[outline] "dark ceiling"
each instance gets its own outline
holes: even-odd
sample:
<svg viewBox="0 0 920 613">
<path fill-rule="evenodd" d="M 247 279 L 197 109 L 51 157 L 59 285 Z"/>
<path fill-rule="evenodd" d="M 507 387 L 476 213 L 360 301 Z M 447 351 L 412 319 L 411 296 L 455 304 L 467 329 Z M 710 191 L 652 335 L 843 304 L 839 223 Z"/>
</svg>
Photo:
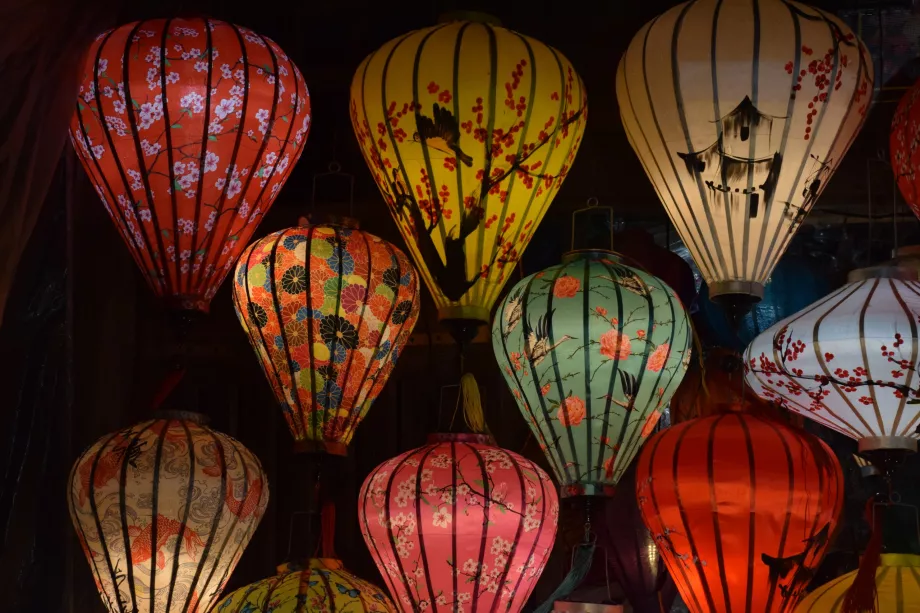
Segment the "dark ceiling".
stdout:
<svg viewBox="0 0 920 613">
<path fill-rule="evenodd" d="M 626 139 L 619 118 L 614 89 L 617 61 L 636 31 L 651 18 L 678 3 L 665 0 L 621 1 L 573 0 L 566 2 L 503 2 L 439 0 L 411 0 L 395 3 L 354 0 L 233 2 L 218 0 L 181 1 L 173 0 L 148 4 L 122 0 L 117 22 L 169 15 L 206 14 L 252 28 L 274 39 L 295 59 L 310 87 L 315 120 L 305 152 L 280 198 L 277 207 L 301 206 L 310 193 L 313 174 L 323 171 L 334 155 L 356 178 L 357 213 L 365 217 L 377 217 L 364 209 L 380 200 L 355 142 L 347 114 L 349 89 L 353 72 L 363 58 L 385 42 L 405 32 L 435 23 L 439 14 L 458 9 L 486 11 L 498 17 L 505 26 L 534 37 L 562 51 L 576 67 L 587 87 L 591 112 L 584 141 L 572 171 L 549 214 L 566 218 L 590 197 L 597 197 L 603 205 L 614 206 L 617 216 L 644 221 L 665 221 L 665 214 Z M 867 208 L 867 159 L 877 157 L 878 150 L 887 150 L 887 130 L 899 90 L 883 94 L 887 102 L 876 104 L 865 129 L 817 205 L 819 209 L 864 213 Z M 893 193 L 889 170 L 873 162 L 872 195 L 878 206 L 891 211 Z M 811 3 L 831 11 L 859 11 L 871 16 L 882 5 L 876 1 L 822 0 Z M 887 7 L 904 7 L 911 2 L 886 2 Z M 372 228 L 387 236 L 393 228 Z"/>
</svg>

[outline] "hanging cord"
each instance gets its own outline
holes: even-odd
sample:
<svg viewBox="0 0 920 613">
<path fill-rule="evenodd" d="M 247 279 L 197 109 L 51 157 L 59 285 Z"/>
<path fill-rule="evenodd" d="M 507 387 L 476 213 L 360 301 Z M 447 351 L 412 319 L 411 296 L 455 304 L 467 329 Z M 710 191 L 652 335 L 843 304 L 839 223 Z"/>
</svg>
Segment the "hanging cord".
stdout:
<svg viewBox="0 0 920 613">
<path fill-rule="evenodd" d="M 591 497 L 585 497 L 585 521 L 583 542 L 573 546 L 570 571 L 546 601 L 536 609 L 534 613 L 550 613 L 553 609 L 555 602 L 565 598 L 575 591 L 585 578 L 592 567 L 596 548 L 597 536 L 592 529 L 591 518 Z M 604 568 L 607 575 L 607 590 L 608 600 L 612 600 L 611 596 L 608 565 L 605 551 L 605 558 Z"/>
<path fill-rule="evenodd" d="M 158 411 L 166 400 L 172 393 L 183 379 L 187 371 L 184 367 L 181 366 L 167 373 L 153 397 L 151 404 L 151 411 Z"/>
</svg>

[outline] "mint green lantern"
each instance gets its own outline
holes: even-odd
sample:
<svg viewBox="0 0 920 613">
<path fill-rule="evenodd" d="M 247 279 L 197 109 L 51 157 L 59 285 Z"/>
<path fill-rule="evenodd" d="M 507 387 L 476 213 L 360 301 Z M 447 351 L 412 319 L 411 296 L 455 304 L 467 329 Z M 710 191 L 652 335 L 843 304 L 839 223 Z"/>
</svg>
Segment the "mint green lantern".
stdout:
<svg viewBox="0 0 920 613">
<path fill-rule="evenodd" d="M 522 279 L 506 296 L 493 319 L 493 348 L 507 382 L 562 487 L 562 495 L 609 495 L 654 426 L 685 374 L 690 359 L 691 327 L 688 315 L 676 294 L 660 279 L 622 263 L 619 255 L 608 251 L 575 251 L 564 256 L 563 263 Z"/>
</svg>

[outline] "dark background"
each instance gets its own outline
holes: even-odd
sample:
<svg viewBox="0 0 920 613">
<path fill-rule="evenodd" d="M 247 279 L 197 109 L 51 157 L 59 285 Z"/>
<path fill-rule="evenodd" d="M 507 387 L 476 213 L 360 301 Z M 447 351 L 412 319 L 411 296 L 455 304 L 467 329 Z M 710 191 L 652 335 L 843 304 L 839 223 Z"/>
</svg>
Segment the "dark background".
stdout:
<svg viewBox="0 0 920 613">
<path fill-rule="evenodd" d="M 213 427 L 237 437 L 261 458 L 272 488 L 269 509 L 227 589 L 268 576 L 287 554 L 290 513 L 304 506 L 312 468 L 292 453 L 290 437 L 268 386 L 232 310 L 228 282 L 214 299 L 211 316 L 195 328 L 185 344 L 178 343 L 167 317 L 147 287 L 68 148 L 18 272 L 0 335 L 0 470 L 0 613 L 83 613 L 103 610 L 71 526 L 64 495 L 68 470 L 81 449 L 105 434 L 149 416 L 150 397 L 178 354 L 185 354 L 190 374 L 172 400 L 210 415 Z M 553 263 L 568 246 L 572 215 L 590 196 L 613 208 L 620 228 L 646 227 L 679 248 L 673 231 L 622 130 L 613 89 L 618 58 L 641 25 L 675 3 L 660 0 L 589 2 L 363 2 L 111 2 L 111 26 L 140 18 L 203 14 L 245 25 L 275 40 L 297 62 L 310 88 L 314 122 L 306 150 L 257 235 L 293 225 L 308 209 L 315 176 L 335 160 L 356 177 L 354 212 L 365 229 L 405 248 L 358 150 L 347 113 L 349 88 L 354 69 L 367 54 L 400 33 L 433 24 L 441 12 L 454 9 L 487 10 L 507 26 L 558 48 L 574 63 L 586 85 L 592 114 L 575 165 L 529 249 L 527 261 Z M 814 4 L 846 15 L 861 31 L 885 76 L 867 125 L 820 200 L 805 232 L 830 237 L 821 248 L 833 253 L 840 271 L 887 257 L 894 243 L 891 211 L 905 217 L 898 230 L 902 245 L 918 226 L 894 192 L 884 161 L 894 103 L 918 75 L 913 61 L 920 48 L 920 22 L 908 3 L 861 3 L 827 0 Z M 321 477 L 338 507 L 337 550 L 354 572 L 381 583 L 358 530 L 354 500 L 364 476 L 381 461 L 424 442 L 425 433 L 446 427 L 454 407 L 460 372 L 457 350 L 435 320 L 432 302 L 423 288 L 423 316 L 390 381 L 356 434 L 348 459 L 326 461 Z M 502 446 L 543 461 L 495 365 L 489 343 L 473 343 L 467 362 L 480 380 L 489 424 Z M 859 516 L 865 494 L 849 458 L 853 443 L 826 434 L 849 470 L 848 523 L 838 544 L 839 560 L 825 572 L 851 567 L 861 538 Z M 580 510 L 566 508 L 555 554 L 536 591 L 539 597 L 550 593 L 568 570 L 568 548 L 577 540 L 583 518 Z M 319 181 L 317 212 L 340 208 L 348 196 L 335 181 Z M 305 530 L 296 530 L 294 550 L 307 549 Z M 904 480 L 917 482 L 913 465 Z M 873 223 L 866 223 L 871 195 Z"/>
</svg>

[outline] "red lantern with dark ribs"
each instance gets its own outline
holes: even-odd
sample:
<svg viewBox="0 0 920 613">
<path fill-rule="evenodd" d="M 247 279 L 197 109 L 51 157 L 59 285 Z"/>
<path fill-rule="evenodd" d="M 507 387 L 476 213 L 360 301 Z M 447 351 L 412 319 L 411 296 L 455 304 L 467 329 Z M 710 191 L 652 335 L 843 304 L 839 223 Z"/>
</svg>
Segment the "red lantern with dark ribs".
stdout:
<svg viewBox="0 0 920 613">
<path fill-rule="evenodd" d="M 310 126 L 309 94 L 299 70 L 275 43 L 247 29 L 212 19 L 158 19 L 127 24 L 99 36 L 88 51 L 84 76 L 71 126 L 71 137 L 80 160 L 151 288 L 171 306 L 207 312 L 209 303 L 276 196 L 302 152 Z"/>
<path fill-rule="evenodd" d="M 637 465 L 637 494 L 641 512 L 686 606 L 693 613 L 728 611 L 736 613 L 777 613 L 793 611 L 825 554 L 843 504 L 844 485 L 841 467 L 831 450 L 815 436 L 783 424 L 744 413 L 733 413 L 690 420 L 659 432 L 645 444 Z"/>
</svg>

